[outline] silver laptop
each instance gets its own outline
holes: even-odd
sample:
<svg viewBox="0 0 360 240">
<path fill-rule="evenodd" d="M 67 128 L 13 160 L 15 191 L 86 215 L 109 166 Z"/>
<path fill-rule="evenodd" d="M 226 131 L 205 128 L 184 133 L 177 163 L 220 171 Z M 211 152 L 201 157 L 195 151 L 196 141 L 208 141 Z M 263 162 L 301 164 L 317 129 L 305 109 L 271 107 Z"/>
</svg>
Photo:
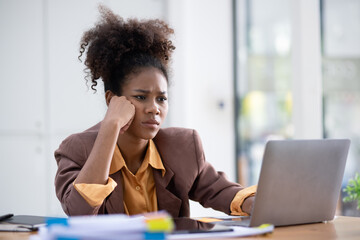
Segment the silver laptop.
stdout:
<svg viewBox="0 0 360 240">
<path fill-rule="evenodd" d="M 260 225 L 266 223 L 270 223 L 276 226 L 281 226 L 310 223 L 327 221 L 334 218 L 336 208 L 339 197 L 348 151 L 350 144 L 350 140 L 346 139 L 325 139 L 321 140 L 290 140 L 270 141 L 266 144 L 255 201 L 252 214 L 248 222 L 244 220 L 240 221 L 232 225 L 247 225 L 251 227 Z"/>
</svg>

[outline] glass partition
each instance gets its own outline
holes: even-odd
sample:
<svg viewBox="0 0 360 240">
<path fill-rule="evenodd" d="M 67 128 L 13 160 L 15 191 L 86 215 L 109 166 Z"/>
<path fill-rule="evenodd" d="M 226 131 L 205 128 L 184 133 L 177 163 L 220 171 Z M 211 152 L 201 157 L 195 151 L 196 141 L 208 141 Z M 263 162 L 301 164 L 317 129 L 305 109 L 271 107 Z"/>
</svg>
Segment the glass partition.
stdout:
<svg viewBox="0 0 360 240">
<path fill-rule="evenodd" d="M 349 178 L 353 178 L 356 172 L 360 173 L 360 69 L 360 1 L 356 0 L 322 0 L 322 22 L 323 56 L 322 60 L 323 66 L 323 97 L 324 119 L 324 136 L 328 138 L 351 138 L 351 144 L 344 177 L 343 187 L 346 185 Z M 360 216 L 360 211 L 356 210 L 356 202 L 343 204 L 342 209 L 342 215 Z M 344 192 L 341 196 L 344 197 Z"/>
<path fill-rule="evenodd" d="M 236 66 L 236 94 L 237 98 L 236 107 L 237 150 L 238 180 L 241 184 L 248 185 L 257 184 L 265 142 L 269 139 L 292 138 L 292 120 L 291 69 L 291 32 L 290 1 L 286 0 L 253 0 L 251 1 L 235 1 L 236 9 L 236 29 L 237 35 L 235 41 L 237 47 Z"/>
<path fill-rule="evenodd" d="M 291 58 L 292 40 L 292 17 L 290 13 L 294 11 L 293 1 L 281 0 L 234 0 L 235 18 L 235 82 L 235 118 L 238 177 L 240 183 L 247 186 L 257 183 L 259 175 L 263 152 L 266 141 L 270 139 L 286 139 L 294 137 L 292 82 L 292 69 L 294 63 Z M 360 173 L 360 25 L 360 0 L 319 0 L 321 21 L 322 51 L 322 91 L 323 123 L 323 138 L 347 138 L 352 139 L 343 182 L 343 188 L 347 183 L 349 178 L 353 178 L 356 172 Z M 341 200 L 345 195 L 342 191 L 339 203 L 338 214 L 345 215 L 360 216 L 360 211 L 356 210 L 356 202 L 344 204 Z"/>
</svg>

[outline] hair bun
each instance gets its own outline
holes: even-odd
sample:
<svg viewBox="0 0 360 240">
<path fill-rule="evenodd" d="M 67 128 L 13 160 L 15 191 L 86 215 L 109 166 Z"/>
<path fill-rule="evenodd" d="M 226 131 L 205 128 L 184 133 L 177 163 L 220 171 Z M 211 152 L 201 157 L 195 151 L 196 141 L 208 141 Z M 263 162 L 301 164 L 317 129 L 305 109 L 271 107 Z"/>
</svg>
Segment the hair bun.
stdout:
<svg viewBox="0 0 360 240">
<path fill-rule="evenodd" d="M 150 20 L 139 20 L 135 18 L 131 18 L 126 21 L 121 17 L 115 14 L 107 7 L 100 5 L 99 9 L 101 17 L 94 27 L 88 30 L 84 33 L 80 42 L 80 50 L 79 60 L 85 52 L 86 54 L 85 65 L 86 79 L 91 78 L 92 85 L 91 88 L 94 89 L 97 84 L 97 81 L 100 77 L 105 83 L 110 81 L 113 69 L 120 68 L 124 59 L 140 54 L 148 55 L 159 61 L 167 70 L 169 61 L 172 53 L 175 48 L 170 39 L 174 31 L 163 21 L 158 19 Z"/>
</svg>

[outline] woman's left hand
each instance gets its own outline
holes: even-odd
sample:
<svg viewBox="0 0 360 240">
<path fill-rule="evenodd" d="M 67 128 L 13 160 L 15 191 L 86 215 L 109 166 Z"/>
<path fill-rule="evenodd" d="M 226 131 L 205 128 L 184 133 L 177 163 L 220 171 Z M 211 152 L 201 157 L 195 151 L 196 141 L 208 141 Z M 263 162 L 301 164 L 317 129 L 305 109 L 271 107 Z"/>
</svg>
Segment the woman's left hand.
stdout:
<svg viewBox="0 0 360 240">
<path fill-rule="evenodd" d="M 253 196 L 246 198 L 243 203 L 242 206 L 242 211 L 248 213 L 250 215 L 251 215 L 255 199 L 255 197 Z"/>
</svg>

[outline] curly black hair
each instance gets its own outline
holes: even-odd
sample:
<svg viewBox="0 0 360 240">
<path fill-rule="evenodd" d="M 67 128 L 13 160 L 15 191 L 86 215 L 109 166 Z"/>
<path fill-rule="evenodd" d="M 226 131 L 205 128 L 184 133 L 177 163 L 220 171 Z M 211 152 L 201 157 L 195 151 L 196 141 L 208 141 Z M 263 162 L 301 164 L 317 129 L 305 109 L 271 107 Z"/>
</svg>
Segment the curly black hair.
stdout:
<svg viewBox="0 0 360 240">
<path fill-rule="evenodd" d="M 127 19 L 127 22 L 121 17 L 115 14 L 105 6 L 100 5 L 99 9 L 101 16 L 100 21 L 92 28 L 86 31 L 83 35 L 80 44 L 80 53 L 79 58 L 80 62 L 84 52 L 86 52 L 85 67 L 86 74 L 85 78 L 87 82 L 91 79 L 91 88 L 96 92 L 97 81 L 100 79 L 104 82 L 105 91 L 109 90 L 117 95 L 121 95 L 121 90 L 129 75 L 135 73 L 145 67 L 154 67 L 160 70 L 168 81 L 168 67 L 172 52 L 175 48 L 173 44 L 169 39 L 174 32 L 164 21 L 158 19 L 150 20 Z"/>
</svg>

